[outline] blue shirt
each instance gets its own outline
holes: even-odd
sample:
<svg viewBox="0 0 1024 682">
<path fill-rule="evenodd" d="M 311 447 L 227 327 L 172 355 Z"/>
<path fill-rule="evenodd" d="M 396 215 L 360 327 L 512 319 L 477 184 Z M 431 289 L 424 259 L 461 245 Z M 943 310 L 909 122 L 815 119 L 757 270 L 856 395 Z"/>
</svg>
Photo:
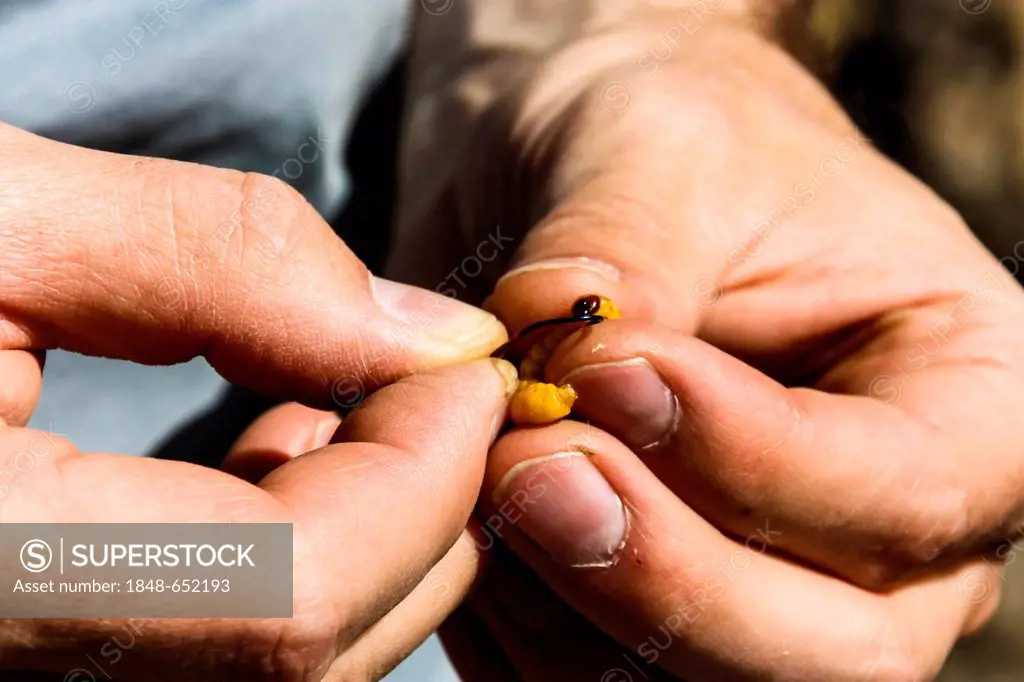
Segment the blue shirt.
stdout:
<svg viewBox="0 0 1024 682">
<path fill-rule="evenodd" d="M 404 41 L 409 2 L 397 0 L 0 0 L 0 120 L 40 134 L 83 146 L 179 159 L 276 175 L 296 186 L 325 216 L 335 214 L 348 191 L 343 164 L 344 144 L 359 101 L 393 61 Z"/>
</svg>

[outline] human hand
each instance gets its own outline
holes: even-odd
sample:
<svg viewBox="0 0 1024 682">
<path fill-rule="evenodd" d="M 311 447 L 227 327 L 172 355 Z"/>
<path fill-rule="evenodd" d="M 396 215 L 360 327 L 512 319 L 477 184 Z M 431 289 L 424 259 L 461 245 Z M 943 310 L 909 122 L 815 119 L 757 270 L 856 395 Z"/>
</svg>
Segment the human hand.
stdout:
<svg viewBox="0 0 1024 682">
<path fill-rule="evenodd" d="M 485 355 L 505 339 L 504 331 L 492 316 L 431 293 L 372 278 L 308 205 L 284 185 L 267 178 L 185 164 L 117 156 L 68 147 L 6 127 L 0 129 L 0 328 L 0 471 L 4 471 L 0 517 L 3 522 L 280 522 L 294 524 L 294 619 L 145 621 L 135 644 L 114 671 L 119 679 L 253 680 L 376 679 L 424 637 L 457 602 L 466 585 L 455 582 L 442 598 L 419 583 L 430 568 L 465 560 L 456 547 L 481 485 L 485 454 L 505 409 L 509 366 L 485 360 L 441 370 L 437 368 Z M 328 446 L 337 419 L 293 404 L 272 412 L 243 436 L 222 472 L 176 462 L 101 453 L 82 454 L 60 436 L 26 428 L 40 390 L 43 349 L 59 348 L 150 363 L 172 363 L 203 355 L 227 378 L 257 390 L 329 407 L 417 370 L 428 370 L 382 389 L 359 407 Z M 118 620 L 5 620 L 0 631 L 0 667 L 61 673 L 79 667 L 87 647 L 122 633 Z M 27 473 L 14 461 L 42 440 L 49 445 Z"/>
<path fill-rule="evenodd" d="M 495 445 L 484 489 L 485 518 L 518 516 L 501 530 L 505 540 L 561 597 L 637 656 L 688 680 L 931 679 L 958 637 L 979 627 L 999 604 L 999 558 L 982 555 L 1023 523 L 1022 462 L 1012 420 L 1005 418 L 1024 403 L 1024 298 L 1019 287 L 951 209 L 920 183 L 870 148 L 832 99 L 802 68 L 744 27 L 707 24 L 652 70 L 639 65 L 672 24 L 654 22 L 592 37 L 555 54 L 528 84 L 500 103 L 485 138 L 507 146 L 473 145 L 479 163 L 460 176 L 454 203 L 481 230 L 497 222 L 526 236 L 488 304 L 514 331 L 535 320 L 562 315 L 577 295 L 599 292 L 617 301 L 626 319 L 591 327 L 564 342 L 546 369 L 549 380 L 571 382 L 580 395 L 576 413 L 604 432 L 571 423 L 510 433 Z M 546 494 L 530 491 L 538 477 Z"/>
</svg>

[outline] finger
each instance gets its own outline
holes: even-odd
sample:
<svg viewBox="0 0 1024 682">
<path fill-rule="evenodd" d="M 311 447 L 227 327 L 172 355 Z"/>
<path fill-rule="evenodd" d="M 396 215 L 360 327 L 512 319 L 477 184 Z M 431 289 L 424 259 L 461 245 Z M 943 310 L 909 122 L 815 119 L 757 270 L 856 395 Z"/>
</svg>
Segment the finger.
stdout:
<svg viewBox="0 0 1024 682">
<path fill-rule="evenodd" d="M 466 596 L 477 573 L 479 559 L 474 540 L 467 532 L 460 536 L 458 541 L 401 602 L 385 616 L 367 630 L 351 645 L 330 670 L 327 679 L 350 680 L 381 680 L 440 627 L 446 616 L 454 611 Z"/>
<path fill-rule="evenodd" d="M 986 609 L 992 593 L 965 592 L 964 587 L 973 577 L 994 588 L 997 570 L 983 561 L 965 565 L 884 594 L 875 594 L 776 557 L 772 544 L 788 530 L 772 522 L 766 532 L 738 542 L 725 537 L 675 497 L 630 451 L 606 434 L 568 421 L 548 428 L 513 432 L 499 440 L 491 454 L 482 498 L 496 508 L 513 503 L 522 515 L 506 536 L 509 545 L 569 603 L 651 665 L 659 665 L 688 680 L 814 679 L 845 680 L 880 679 L 931 679 L 975 611 Z"/>
<path fill-rule="evenodd" d="M 28 428 L 0 427 L 0 523 L 224 523 L 291 523 L 282 505 L 255 486 L 218 470 L 142 457 L 96 453 L 83 456 L 70 442 L 58 435 Z M 232 679 L 222 671 L 237 670 L 239 677 L 249 677 L 280 653 L 302 648 L 309 661 L 317 661 L 328 652 L 310 647 L 309 632 L 288 635 L 279 620 L 176 619 L 147 629 L 137 640 L 122 620 L 96 619 L 32 619 L 0 621 L 0 650 L 4 650 L 4 667 L 57 671 L 81 670 L 82 654 L 98 641 L 133 641 L 133 656 L 124 659 L 120 673 L 131 679 L 171 680 L 184 676 L 201 681 Z M 311 600 L 303 593 L 318 581 L 308 568 L 296 563 L 295 573 L 306 577 L 295 584 L 297 613 Z M 246 647 L 238 648 L 237 637 L 244 632 Z"/>
<path fill-rule="evenodd" d="M 635 138 L 635 117 L 611 125 L 605 111 L 578 120 L 567 150 L 560 150 L 559 165 L 567 167 L 552 189 L 546 216 L 528 230 L 513 259 L 511 270 L 500 279 L 485 306 L 498 314 L 513 332 L 539 319 L 563 316 L 578 296 L 594 292 L 613 298 L 630 317 L 661 320 L 664 324 L 691 331 L 697 328 L 700 309 L 692 297 L 678 294 L 717 270 L 720 242 L 704 238 L 708 217 L 697 215 L 685 195 L 699 190 L 699 176 L 686 164 L 679 164 L 685 135 L 658 141 L 659 151 Z"/>
<path fill-rule="evenodd" d="M 315 410 L 296 403 L 287 403 L 273 408 L 258 418 L 236 441 L 221 465 L 222 470 L 255 484 L 279 466 L 304 453 L 328 445 L 341 421 L 335 412 Z"/>
<path fill-rule="evenodd" d="M 815 390 L 785 387 L 707 343 L 652 324 L 625 321 L 600 325 L 566 342 L 547 369 L 552 380 L 571 383 L 580 395 L 575 412 L 627 443 L 674 493 L 717 526 L 739 537 L 746 537 L 769 519 L 788 528 L 778 547 L 869 587 L 883 587 L 930 561 L 960 557 L 991 542 L 991 526 L 977 524 L 978 505 L 988 498 L 989 472 L 966 466 L 945 433 L 866 397 L 830 394 Z M 963 506 L 967 500 L 979 500 L 968 510 Z"/>
<path fill-rule="evenodd" d="M 486 623 L 470 606 L 463 604 L 458 607 L 440 627 L 438 632 L 447 655 L 460 679 L 469 682 L 484 680 L 496 682 L 522 682 L 522 678 L 508 660 L 504 651 L 493 635 L 488 631 Z"/>
<path fill-rule="evenodd" d="M 481 594 L 481 582 L 489 573 L 497 555 L 502 554 L 502 547 L 499 543 L 500 524 L 496 527 L 492 520 L 482 521 L 475 516 L 467 527 L 464 536 L 474 540 L 469 549 L 474 555 L 474 580 L 464 602 L 451 613 L 438 630 L 443 646 L 457 672 L 467 681 L 493 679 L 499 682 L 518 682 L 521 677 L 509 660 L 499 644 L 475 610 L 469 607 L 468 603 L 479 599 Z M 428 578 L 436 574 L 433 570 Z"/>
<path fill-rule="evenodd" d="M 13 426 L 0 429 L 0 521 L 18 523 L 122 523 L 129 508 L 134 522 L 189 523 L 203 522 L 294 523 L 296 575 L 305 576 L 295 584 L 295 609 L 305 620 L 284 631 L 278 620 L 252 620 L 245 623 L 246 646 L 240 651 L 236 639 L 239 627 L 224 622 L 185 620 L 149 633 L 134 663 L 126 663 L 125 673 L 145 677 L 148 670 L 224 670 L 255 671 L 268 660 L 305 671 L 332 659 L 404 599 L 450 549 L 464 528 L 478 496 L 487 450 L 504 417 L 508 397 L 517 380 L 509 364 L 486 360 L 410 377 L 377 393 L 349 419 L 340 442 L 295 458 L 267 475 L 258 487 L 222 472 L 181 463 L 99 453 L 82 456 L 63 437 Z M 10 666 L 52 669 L 72 668 L 83 644 L 116 635 L 117 622 L 85 621 L 63 624 L 48 621 L 10 621 L 0 628 L 0 648 L 10 652 Z M 442 602 L 432 616 L 440 622 L 448 602 Z"/>
<path fill-rule="evenodd" d="M 3 380 L 0 384 L 0 423 L 15 426 L 24 426 L 29 422 L 38 402 L 42 385 L 42 376 L 45 354 L 40 351 L 0 351 L 0 376 Z"/>
<path fill-rule="evenodd" d="M 286 184 L 268 177 L 168 161 L 101 153 L 49 141 L 4 125 L 0 137 L 5 164 L 0 173 L 0 251 L 3 255 L 4 286 L 0 292 L 0 340 L 6 349 L 61 348 L 155 364 L 174 363 L 202 354 L 225 378 L 256 390 L 330 405 L 333 386 L 340 402 L 413 371 L 486 355 L 504 340 L 504 331 L 492 316 L 436 293 L 373 278 L 306 201 Z"/>
<path fill-rule="evenodd" d="M 492 517 L 483 521 L 475 515 L 467 527 L 466 534 L 474 540 L 472 548 L 476 556 L 474 583 L 464 602 L 445 621 L 438 630 L 442 643 L 457 672 L 467 681 L 492 679 L 502 682 L 516 682 L 523 679 L 519 671 L 508 658 L 495 633 L 490 631 L 476 606 L 479 601 L 489 599 L 489 592 L 486 588 L 487 578 L 494 574 L 494 564 L 513 557 L 499 544 L 503 519 Z"/>
<path fill-rule="evenodd" d="M 563 680 L 577 680 L 591 682 L 627 682 L 629 673 L 615 677 L 616 673 L 625 669 L 632 671 L 641 660 L 595 627 L 566 604 L 546 585 L 507 551 L 500 551 L 485 571 L 479 585 L 471 595 L 468 604 L 518 672 L 520 679 L 528 681 Z M 645 679 L 657 682 L 676 679 L 659 669 L 644 670 Z"/>
<path fill-rule="evenodd" d="M 680 331 L 696 332 L 709 308 L 724 294 L 720 281 L 773 224 L 767 217 L 784 221 L 794 206 L 778 206 L 840 142 L 848 142 L 855 129 L 842 115 L 821 115 L 802 127 L 776 129 L 770 144 L 753 145 L 737 131 L 760 130 L 757 113 L 775 105 L 774 94 L 751 91 L 748 84 L 721 78 L 711 90 L 700 79 L 702 54 L 695 54 L 654 86 L 659 96 L 620 112 L 609 112 L 599 97 L 568 99 L 563 92 L 536 92 L 523 104 L 512 136 L 523 146 L 519 158 L 529 171 L 531 193 L 505 208 L 511 215 L 544 216 L 535 224 L 524 224 L 525 238 L 515 254 L 511 269 L 498 283 L 486 307 L 496 312 L 514 332 L 535 320 L 563 315 L 575 297 L 598 292 L 616 300 L 627 317 L 653 319 Z M 721 52 L 746 57 L 750 46 L 743 41 L 712 40 Z M 663 108 L 649 103 L 685 99 L 688 106 L 667 120 Z M 788 71 L 785 56 L 768 52 L 766 62 Z M 729 106 L 731 94 L 741 91 L 749 109 Z M 620 74 L 606 72 L 594 89 L 618 82 Z M 778 149 L 788 149 L 791 163 L 782 168 L 775 157 Z M 788 81 L 821 98 L 801 77 Z M 761 259 L 766 271 L 780 266 L 780 259 Z M 558 111 L 568 121 L 560 123 L 552 112 Z M 751 154 L 758 154 L 758 164 L 751 165 Z M 769 164 L 776 172 L 762 172 Z"/>
<path fill-rule="evenodd" d="M 698 238 L 697 227 L 669 209 L 676 205 L 660 195 L 669 179 L 657 180 L 664 169 L 645 167 L 643 173 L 607 172 L 565 200 L 549 215 L 528 233 L 515 255 L 512 269 L 499 280 L 484 307 L 495 312 L 513 332 L 540 319 L 564 316 L 577 297 L 595 292 L 615 300 L 629 317 L 657 319 L 672 327 L 689 331 L 697 330 L 701 310 L 698 297 L 680 295 L 716 272 L 716 254 Z M 630 161 L 616 159 L 615 165 L 634 166 Z M 678 184 L 678 172 L 669 176 Z"/>
<path fill-rule="evenodd" d="M 288 508 L 335 574 L 347 576 L 327 597 L 342 612 L 363 615 L 365 627 L 386 614 L 436 564 L 464 530 L 480 489 L 487 449 L 504 420 L 507 399 L 516 384 L 515 371 L 504 361 L 485 360 L 413 376 L 381 390 L 345 420 L 331 445 L 298 458 L 267 476 L 260 484 Z M 353 543 L 353 538 L 366 538 L 365 542 Z"/>
</svg>

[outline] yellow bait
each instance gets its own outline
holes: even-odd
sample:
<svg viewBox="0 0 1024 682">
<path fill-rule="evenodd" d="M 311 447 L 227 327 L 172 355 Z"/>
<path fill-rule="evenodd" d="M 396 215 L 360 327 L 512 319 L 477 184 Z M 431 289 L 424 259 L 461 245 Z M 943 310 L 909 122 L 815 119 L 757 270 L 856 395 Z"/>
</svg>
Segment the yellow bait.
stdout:
<svg viewBox="0 0 1024 682">
<path fill-rule="evenodd" d="M 530 380 L 521 380 L 510 404 L 510 416 L 514 424 L 521 426 L 549 424 L 568 416 L 577 397 L 576 391 L 568 383 L 562 386 Z"/>
<path fill-rule="evenodd" d="M 607 319 L 617 319 L 621 318 L 621 312 L 617 305 L 609 298 L 602 296 L 598 296 L 598 306 L 595 314 Z"/>
<path fill-rule="evenodd" d="M 569 415 L 578 394 L 569 383 L 560 386 L 542 381 L 544 368 L 555 348 L 576 329 L 569 328 L 547 333 L 542 340 L 529 346 L 520 363 L 520 374 L 522 378 L 510 404 L 510 417 L 513 423 L 520 426 L 538 426 L 553 423 Z M 579 323 L 590 325 L 609 319 L 616 319 L 622 316 L 616 304 L 605 296 L 589 295 L 580 298 L 574 303 L 569 317 L 543 321 L 529 326 L 495 354 L 501 357 L 535 330 L 552 325 Z"/>
</svg>

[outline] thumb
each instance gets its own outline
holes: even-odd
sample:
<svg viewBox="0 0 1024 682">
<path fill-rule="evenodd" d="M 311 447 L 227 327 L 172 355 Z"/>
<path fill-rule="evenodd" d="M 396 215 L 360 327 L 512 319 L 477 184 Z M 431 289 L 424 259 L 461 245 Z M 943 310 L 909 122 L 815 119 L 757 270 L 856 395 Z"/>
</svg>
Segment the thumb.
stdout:
<svg viewBox="0 0 1024 682">
<path fill-rule="evenodd" d="M 287 185 L 269 177 L 181 163 L 96 152 L 53 142 L 0 124 L 0 268 L 0 347 L 4 350 L 59 348 L 151 364 L 169 364 L 202 355 L 227 379 L 259 391 L 321 404 L 356 402 L 366 390 L 418 370 L 484 356 L 505 340 L 505 331 L 493 316 L 432 292 L 373 277 L 305 200 Z"/>
<path fill-rule="evenodd" d="M 557 173 L 543 194 L 553 197 L 545 217 L 526 234 L 507 273 L 498 281 L 485 307 L 496 312 L 513 332 L 536 320 L 565 315 L 575 298 L 587 293 L 603 294 L 616 301 L 625 316 L 653 320 L 682 332 L 695 332 L 703 310 L 717 302 L 722 293 L 717 278 L 724 265 L 731 237 L 711 219 L 706 209 L 708 201 L 698 202 L 688 195 L 702 193 L 701 180 L 668 149 L 651 150 L 649 143 L 632 144 L 621 129 L 583 131 L 576 137 L 593 141 L 581 147 L 570 142 Z"/>
</svg>

